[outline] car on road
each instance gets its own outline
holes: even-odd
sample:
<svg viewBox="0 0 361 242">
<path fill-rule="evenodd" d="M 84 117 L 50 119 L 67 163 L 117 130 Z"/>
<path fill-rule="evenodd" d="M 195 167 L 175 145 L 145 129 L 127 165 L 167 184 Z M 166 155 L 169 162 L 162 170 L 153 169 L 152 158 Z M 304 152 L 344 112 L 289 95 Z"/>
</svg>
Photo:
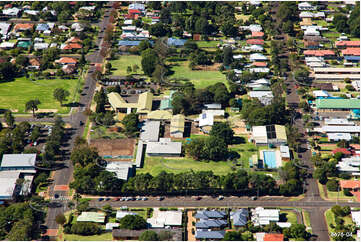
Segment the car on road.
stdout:
<svg viewBox="0 0 361 242">
<path fill-rule="evenodd" d="M 126 201 L 126 199 L 127 198 L 123 197 L 119 200 L 122 201 Z"/>
<path fill-rule="evenodd" d="M 218 196 L 217 200 L 223 200 L 224 198 L 224 196 Z"/>
<path fill-rule="evenodd" d="M 98 198 L 98 200 L 99 202 L 104 200 L 104 198 Z"/>
<path fill-rule="evenodd" d="M 142 199 L 142 197 L 138 196 L 136 198 L 137 201 L 141 201 Z"/>
<path fill-rule="evenodd" d="M 202 198 L 203 197 L 198 196 L 194 198 L 196 199 L 194 200 L 201 200 Z"/>
<path fill-rule="evenodd" d="M 54 198 L 56 199 L 59 198 L 59 194 L 54 194 Z"/>
<path fill-rule="evenodd" d="M 120 201 L 120 198 L 118 197 L 116 198 L 114 198 L 113 201 Z"/>
<path fill-rule="evenodd" d="M 147 197 L 143 197 L 142 199 L 143 201 L 147 201 L 149 199 Z"/>
<path fill-rule="evenodd" d="M 251 199 L 252 200 L 257 200 L 257 197 L 256 196 L 252 196 Z"/>
<path fill-rule="evenodd" d="M 161 197 L 158 197 L 157 200 L 160 201 L 164 200 L 165 199 L 162 195 Z"/>
<path fill-rule="evenodd" d="M 111 199 L 109 198 L 105 198 L 105 201 L 109 201 Z"/>
<path fill-rule="evenodd" d="M 84 122 L 80 121 L 79 124 L 80 126 L 84 125 Z"/>
</svg>

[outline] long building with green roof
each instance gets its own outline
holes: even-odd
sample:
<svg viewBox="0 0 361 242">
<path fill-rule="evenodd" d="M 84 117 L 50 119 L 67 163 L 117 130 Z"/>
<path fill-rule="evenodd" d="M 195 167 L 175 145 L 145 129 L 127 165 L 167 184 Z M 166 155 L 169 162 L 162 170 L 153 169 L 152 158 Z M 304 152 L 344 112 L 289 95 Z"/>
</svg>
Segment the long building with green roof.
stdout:
<svg viewBox="0 0 361 242">
<path fill-rule="evenodd" d="M 328 98 L 326 99 L 317 99 L 315 103 L 316 103 L 316 108 L 320 110 L 320 109 L 325 110 L 343 110 L 360 109 L 360 100 L 358 99 L 334 99 Z"/>
</svg>

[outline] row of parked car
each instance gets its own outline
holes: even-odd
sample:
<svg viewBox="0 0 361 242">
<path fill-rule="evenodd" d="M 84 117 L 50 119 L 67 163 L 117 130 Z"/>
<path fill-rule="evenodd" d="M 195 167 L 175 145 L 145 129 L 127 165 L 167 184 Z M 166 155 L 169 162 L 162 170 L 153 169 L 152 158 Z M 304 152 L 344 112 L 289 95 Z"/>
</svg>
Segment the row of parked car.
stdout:
<svg viewBox="0 0 361 242">
<path fill-rule="evenodd" d="M 146 197 L 136 196 L 138 197 L 119 197 L 113 198 L 113 201 L 146 201 L 149 199 Z M 108 198 L 98 198 L 98 201 L 109 201 L 112 199 Z M 162 198 L 161 200 L 165 199 L 163 198 L 165 197 L 159 197 Z M 158 199 L 159 201 L 159 198 Z"/>
</svg>

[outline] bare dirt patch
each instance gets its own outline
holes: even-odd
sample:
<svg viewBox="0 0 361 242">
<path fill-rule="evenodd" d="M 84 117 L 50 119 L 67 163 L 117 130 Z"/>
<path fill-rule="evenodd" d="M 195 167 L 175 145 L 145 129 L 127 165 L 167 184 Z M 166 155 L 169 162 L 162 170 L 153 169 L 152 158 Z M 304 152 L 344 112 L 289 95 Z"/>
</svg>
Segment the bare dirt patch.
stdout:
<svg viewBox="0 0 361 242">
<path fill-rule="evenodd" d="M 114 157 L 121 156 L 131 156 L 133 155 L 136 142 L 136 139 L 131 139 L 125 138 L 127 139 L 99 139 L 91 140 L 91 145 L 92 147 L 96 147 L 100 156 L 110 156 Z"/>
<path fill-rule="evenodd" d="M 197 66 L 194 68 L 195 70 L 210 71 L 218 71 L 220 66 L 221 66 L 221 63 L 216 63 L 212 65 L 201 65 Z"/>
</svg>

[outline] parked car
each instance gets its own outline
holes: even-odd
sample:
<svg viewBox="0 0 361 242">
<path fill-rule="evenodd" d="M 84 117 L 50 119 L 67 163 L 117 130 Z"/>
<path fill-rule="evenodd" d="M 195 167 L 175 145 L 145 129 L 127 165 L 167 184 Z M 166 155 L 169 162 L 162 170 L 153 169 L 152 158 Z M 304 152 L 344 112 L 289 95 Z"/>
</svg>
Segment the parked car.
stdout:
<svg viewBox="0 0 361 242">
<path fill-rule="evenodd" d="M 222 195 L 218 196 L 217 200 L 223 200 L 224 198 L 224 196 L 220 196 Z"/>
<path fill-rule="evenodd" d="M 98 198 L 98 200 L 99 202 L 104 200 L 104 198 Z"/>
<path fill-rule="evenodd" d="M 251 199 L 252 200 L 257 200 L 257 197 L 256 196 L 252 196 Z"/>
<path fill-rule="evenodd" d="M 157 200 L 160 201 L 164 200 L 165 199 L 162 195 L 161 197 L 158 197 Z"/>
<path fill-rule="evenodd" d="M 105 201 L 109 201 L 111 199 L 107 197 L 106 199 L 105 197 Z"/>
<path fill-rule="evenodd" d="M 196 199 L 194 200 L 201 200 L 202 198 L 203 197 L 198 196 L 194 198 Z"/>
<path fill-rule="evenodd" d="M 147 197 L 143 197 L 142 199 L 143 201 L 147 201 L 149 199 Z"/>
</svg>

